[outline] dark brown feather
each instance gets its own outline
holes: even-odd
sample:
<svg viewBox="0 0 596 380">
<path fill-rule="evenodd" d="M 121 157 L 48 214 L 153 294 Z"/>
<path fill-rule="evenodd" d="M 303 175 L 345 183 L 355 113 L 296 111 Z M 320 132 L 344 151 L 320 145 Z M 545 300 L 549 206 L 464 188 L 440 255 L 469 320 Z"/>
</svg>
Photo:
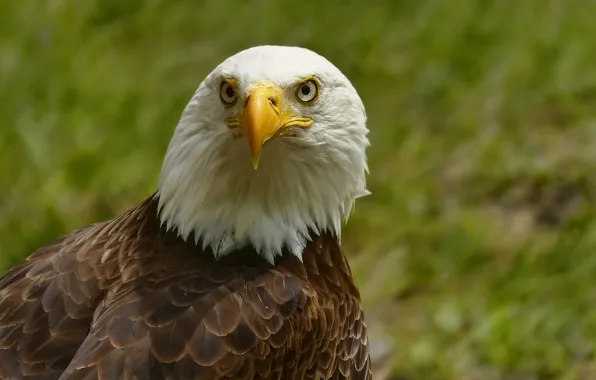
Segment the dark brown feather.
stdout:
<svg viewBox="0 0 596 380">
<path fill-rule="evenodd" d="M 157 199 L 151 198 L 138 207 L 113 220 L 76 231 L 35 252 L 24 262 L 7 273 L 0 281 L 0 379 L 28 380 L 79 379 L 371 379 L 367 334 L 358 292 L 346 260 L 336 239 L 328 234 L 315 236 L 305 249 L 302 262 L 289 253 L 278 259 L 274 266 L 264 261 L 251 249 L 247 248 L 215 261 L 212 254 L 182 240 L 174 233 L 161 230 L 157 215 Z"/>
</svg>

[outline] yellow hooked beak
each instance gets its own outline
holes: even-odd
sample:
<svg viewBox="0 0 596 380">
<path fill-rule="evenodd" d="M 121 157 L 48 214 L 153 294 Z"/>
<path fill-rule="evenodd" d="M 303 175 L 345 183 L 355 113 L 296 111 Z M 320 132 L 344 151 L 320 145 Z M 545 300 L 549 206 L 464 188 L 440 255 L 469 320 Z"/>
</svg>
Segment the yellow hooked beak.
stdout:
<svg viewBox="0 0 596 380">
<path fill-rule="evenodd" d="M 313 123 L 312 118 L 296 117 L 288 113 L 282 112 L 283 108 L 283 90 L 276 86 L 269 85 L 255 88 L 249 93 L 245 106 L 243 116 L 243 126 L 247 136 L 252 158 L 253 165 L 256 171 L 258 165 L 262 147 L 270 139 L 279 134 L 283 134 L 283 129 L 288 127 L 295 126 L 306 128 L 310 127 Z"/>
</svg>

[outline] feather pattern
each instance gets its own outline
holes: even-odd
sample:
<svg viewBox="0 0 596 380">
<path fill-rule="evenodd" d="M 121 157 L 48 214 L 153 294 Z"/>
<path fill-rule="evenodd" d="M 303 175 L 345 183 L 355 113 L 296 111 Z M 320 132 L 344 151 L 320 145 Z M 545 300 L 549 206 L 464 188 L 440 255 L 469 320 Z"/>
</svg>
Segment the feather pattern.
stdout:
<svg viewBox="0 0 596 380">
<path fill-rule="evenodd" d="M 112 220 L 76 231 L 35 252 L 24 262 L 7 273 L 0 281 L 0 379 L 22 380 L 82 379 L 371 379 L 371 374 L 366 327 L 358 293 L 348 264 L 335 237 L 327 233 L 313 234 L 303 253 L 302 262 L 293 254 L 285 253 L 272 265 L 255 253 L 253 248 L 244 248 L 217 261 L 212 254 L 203 254 L 201 246 L 190 243 L 161 227 L 158 217 L 158 199 L 151 197 L 136 208 Z"/>
</svg>

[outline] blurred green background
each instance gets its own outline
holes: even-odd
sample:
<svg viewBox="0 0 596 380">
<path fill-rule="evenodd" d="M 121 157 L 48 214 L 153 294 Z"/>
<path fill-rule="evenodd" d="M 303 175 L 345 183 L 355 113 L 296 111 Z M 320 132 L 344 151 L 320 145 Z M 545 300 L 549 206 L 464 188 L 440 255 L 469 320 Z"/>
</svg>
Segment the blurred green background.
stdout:
<svg viewBox="0 0 596 380">
<path fill-rule="evenodd" d="M 117 0 L 0 0 L 0 274 L 38 246 L 80 226 L 112 217 L 141 201 L 155 190 L 162 158 L 182 109 L 203 77 L 222 60 L 240 50 L 257 44 L 283 44 L 307 46 L 330 58 L 352 80 L 367 106 L 372 143 L 370 154 L 370 197 L 360 200 L 343 237 L 362 290 L 371 332 L 376 379 L 510 379 L 515 380 L 596 379 L 596 207 L 596 4 L 592 1 L 489 1 L 483 0 L 363 1 Z"/>
</svg>

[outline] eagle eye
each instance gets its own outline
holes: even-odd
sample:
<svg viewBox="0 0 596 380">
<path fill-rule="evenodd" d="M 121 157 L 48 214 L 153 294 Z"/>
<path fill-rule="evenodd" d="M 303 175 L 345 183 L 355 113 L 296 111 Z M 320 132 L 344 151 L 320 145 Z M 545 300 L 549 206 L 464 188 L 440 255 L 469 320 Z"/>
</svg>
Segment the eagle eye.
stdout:
<svg viewBox="0 0 596 380">
<path fill-rule="evenodd" d="M 226 105 L 232 105 L 236 102 L 237 98 L 237 92 L 233 85 L 227 81 L 223 80 L 221 84 L 220 89 L 220 98 L 222 102 Z"/>
<path fill-rule="evenodd" d="M 296 95 L 298 99 L 302 102 L 307 104 L 311 104 L 318 98 L 319 94 L 319 85 L 315 79 L 311 78 L 300 83 L 297 90 Z"/>
</svg>

